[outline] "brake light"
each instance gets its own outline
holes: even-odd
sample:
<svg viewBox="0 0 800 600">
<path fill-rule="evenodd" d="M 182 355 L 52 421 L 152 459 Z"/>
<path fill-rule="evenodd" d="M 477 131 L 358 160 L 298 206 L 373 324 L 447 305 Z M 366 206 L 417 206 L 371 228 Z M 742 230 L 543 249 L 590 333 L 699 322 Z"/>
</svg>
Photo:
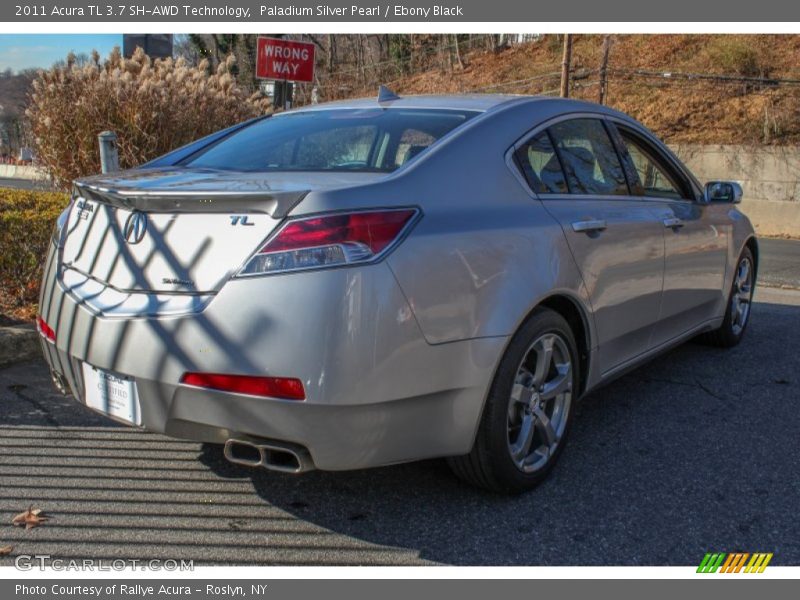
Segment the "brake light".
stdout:
<svg viewBox="0 0 800 600">
<path fill-rule="evenodd" d="M 37 316 L 36 321 L 37 329 L 41 335 L 51 342 L 55 343 L 56 339 L 55 331 L 51 328 L 41 316 Z"/>
<path fill-rule="evenodd" d="M 315 217 L 289 220 L 243 268 L 241 274 L 271 273 L 369 262 L 375 260 L 387 251 L 402 235 L 409 226 L 418 212 L 416 209 L 395 209 L 391 210 L 331 214 Z"/>
<path fill-rule="evenodd" d="M 237 375 L 202 373 L 185 373 L 179 383 L 192 386 L 228 392 L 290 400 L 305 400 L 305 393 L 303 384 L 298 378 L 264 377 Z"/>
</svg>

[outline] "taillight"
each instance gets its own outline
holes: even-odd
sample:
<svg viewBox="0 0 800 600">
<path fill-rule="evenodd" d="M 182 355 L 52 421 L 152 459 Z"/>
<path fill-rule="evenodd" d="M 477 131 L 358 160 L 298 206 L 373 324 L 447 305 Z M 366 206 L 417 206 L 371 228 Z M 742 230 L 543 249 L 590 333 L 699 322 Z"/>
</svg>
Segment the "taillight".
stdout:
<svg viewBox="0 0 800 600">
<path fill-rule="evenodd" d="M 259 252 L 252 257 L 240 272 L 245 275 L 271 273 L 371 262 L 387 252 L 396 241 L 400 239 L 419 211 L 415 209 L 393 209 L 389 210 L 329 214 L 315 217 L 288 220 Z"/>
<path fill-rule="evenodd" d="M 41 316 L 37 316 L 36 320 L 37 328 L 40 334 L 51 342 L 55 343 L 56 339 L 55 331 L 51 328 Z"/>
<path fill-rule="evenodd" d="M 303 384 L 299 379 L 280 377 L 265 377 L 238 375 L 203 373 L 185 373 L 180 380 L 182 384 L 227 392 L 291 400 L 303 400 L 306 398 Z"/>
</svg>

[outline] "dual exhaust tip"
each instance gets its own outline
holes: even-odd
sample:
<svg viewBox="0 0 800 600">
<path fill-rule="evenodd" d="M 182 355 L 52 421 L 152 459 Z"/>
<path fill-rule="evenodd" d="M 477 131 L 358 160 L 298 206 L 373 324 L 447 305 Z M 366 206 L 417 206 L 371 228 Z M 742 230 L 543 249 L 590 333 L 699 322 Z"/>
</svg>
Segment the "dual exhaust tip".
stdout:
<svg viewBox="0 0 800 600">
<path fill-rule="evenodd" d="M 251 467 L 258 467 L 279 472 L 297 474 L 313 470 L 314 466 L 311 456 L 307 449 L 297 445 L 277 442 L 259 442 L 241 439 L 228 439 L 224 445 L 224 456 L 229 462 L 239 465 Z"/>
</svg>

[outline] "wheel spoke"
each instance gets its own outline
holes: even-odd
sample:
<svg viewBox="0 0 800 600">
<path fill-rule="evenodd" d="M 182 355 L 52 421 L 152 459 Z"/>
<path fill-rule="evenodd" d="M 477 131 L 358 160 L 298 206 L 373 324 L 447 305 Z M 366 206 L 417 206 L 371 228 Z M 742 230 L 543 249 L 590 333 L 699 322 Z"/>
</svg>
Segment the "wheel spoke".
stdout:
<svg viewBox="0 0 800 600">
<path fill-rule="evenodd" d="M 529 403 L 533 393 L 531 388 L 521 383 L 515 383 L 512 387 L 508 409 L 508 415 L 509 423 L 516 421 L 520 410 Z"/>
<path fill-rule="evenodd" d="M 743 325 L 744 323 L 746 312 L 746 303 L 740 302 L 736 308 L 736 317 L 735 322 L 739 325 Z"/>
<path fill-rule="evenodd" d="M 512 457 L 518 462 L 523 462 L 529 453 L 534 434 L 534 419 L 532 415 L 526 414 L 523 419 L 517 439 L 511 448 Z"/>
<path fill-rule="evenodd" d="M 738 277 L 738 286 L 740 290 L 749 282 L 749 278 L 750 266 L 749 261 L 743 260 L 740 265 Z"/>
<path fill-rule="evenodd" d="M 541 340 L 539 345 L 535 348 L 536 352 L 536 361 L 535 370 L 533 374 L 533 384 L 538 388 L 543 384 L 548 373 L 552 361 L 553 351 L 553 345 L 554 339 L 550 336 L 544 336 Z"/>
<path fill-rule="evenodd" d="M 540 396 L 545 400 L 549 400 L 569 390 L 572 382 L 571 369 L 569 363 L 555 365 L 558 372 L 557 376 L 553 379 L 545 383 Z"/>
<path fill-rule="evenodd" d="M 542 435 L 545 441 L 545 443 L 548 447 L 552 447 L 557 441 L 556 433 L 548 416 L 540 408 L 534 409 L 535 425 Z"/>
<path fill-rule="evenodd" d="M 532 394 L 532 389 L 520 383 L 515 383 L 512 388 L 511 397 L 512 402 L 517 403 L 524 404 L 528 404 L 531 398 Z"/>
</svg>

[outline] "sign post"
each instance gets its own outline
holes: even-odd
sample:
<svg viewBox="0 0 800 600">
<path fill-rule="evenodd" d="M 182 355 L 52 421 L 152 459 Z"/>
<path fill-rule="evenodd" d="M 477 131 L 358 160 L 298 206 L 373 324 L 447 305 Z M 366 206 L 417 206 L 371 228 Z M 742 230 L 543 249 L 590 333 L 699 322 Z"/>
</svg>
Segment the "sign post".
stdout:
<svg viewBox="0 0 800 600">
<path fill-rule="evenodd" d="M 313 43 L 265 37 L 258 37 L 257 44 L 256 77 L 275 81 L 274 91 L 274 100 L 275 106 L 287 109 L 291 107 L 292 95 L 292 82 L 313 82 L 315 62 L 315 47 Z"/>
</svg>

